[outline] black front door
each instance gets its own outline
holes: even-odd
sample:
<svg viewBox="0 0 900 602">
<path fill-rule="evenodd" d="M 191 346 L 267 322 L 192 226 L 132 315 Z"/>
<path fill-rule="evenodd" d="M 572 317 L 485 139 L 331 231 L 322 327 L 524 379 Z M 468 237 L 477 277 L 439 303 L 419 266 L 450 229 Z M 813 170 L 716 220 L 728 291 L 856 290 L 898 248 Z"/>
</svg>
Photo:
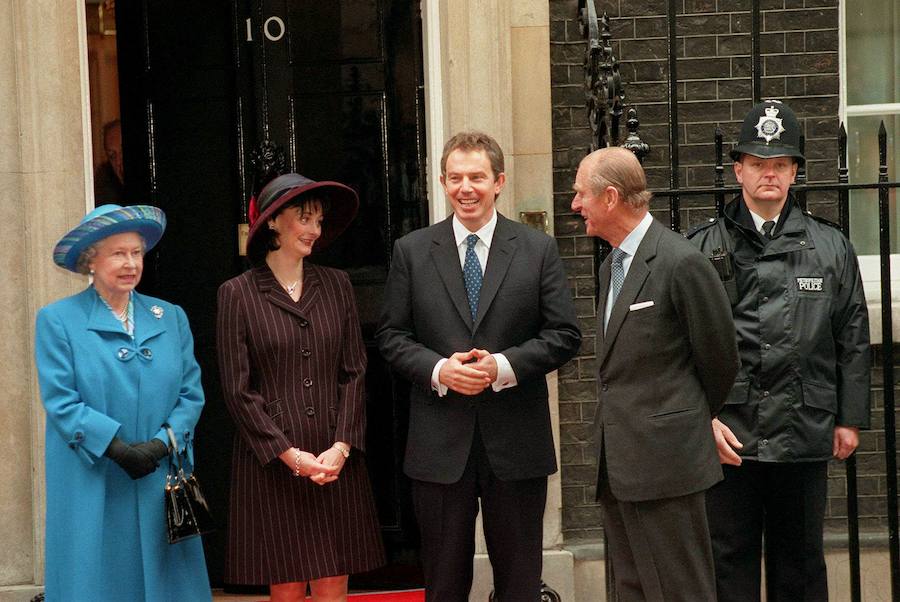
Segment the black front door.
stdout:
<svg viewBox="0 0 900 602">
<path fill-rule="evenodd" d="M 387 569 L 353 579 L 357 587 L 395 587 L 418 584 L 417 538 L 401 464 L 406 428 L 405 390 L 394 383 L 373 342 L 392 243 L 397 237 L 427 223 L 419 2 L 412 0 L 236 0 L 232 2 L 147 0 L 116 5 L 127 203 L 150 202 L 164 208 L 170 221 L 164 240 L 147 261 L 141 289 L 182 305 L 190 317 L 207 398 L 197 437 L 197 473 L 207 490 L 222 527 L 205 542 L 212 584 L 221 584 L 226 521 L 232 424 L 221 398 L 215 347 L 215 298 L 218 285 L 247 267 L 238 252 L 240 226 L 246 222 L 248 201 L 272 175 L 292 170 L 315 180 L 338 180 L 360 193 L 360 213 L 350 230 L 315 261 L 346 270 L 354 283 L 368 355 L 368 463 L 390 563 Z"/>
</svg>

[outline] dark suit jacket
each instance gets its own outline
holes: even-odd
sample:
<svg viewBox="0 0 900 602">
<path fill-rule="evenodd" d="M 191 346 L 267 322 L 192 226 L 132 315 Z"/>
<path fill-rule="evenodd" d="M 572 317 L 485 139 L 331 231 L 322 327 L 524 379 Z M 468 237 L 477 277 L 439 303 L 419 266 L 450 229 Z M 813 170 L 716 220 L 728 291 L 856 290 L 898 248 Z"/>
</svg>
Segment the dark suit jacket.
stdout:
<svg viewBox="0 0 900 602">
<path fill-rule="evenodd" d="M 545 375 L 568 361 L 579 349 L 580 333 L 570 292 L 554 238 L 499 215 L 487 262 L 476 320 L 471 318 L 463 282 L 463 276 L 450 218 L 405 236 L 395 243 L 380 326 L 376 335 L 382 353 L 395 371 L 412 383 L 409 432 L 405 464 L 405 473 L 414 479 L 445 484 L 457 482 L 465 469 L 477 421 L 492 469 L 501 480 L 514 480 L 545 476 L 556 471 Z M 507 356 L 519 385 L 495 393 L 491 388 L 476 396 L 463 396 L 451 391 L 442 399 L 431 388 L 432 369 L 440 359 L 476 347 Z"/>
<path fill-rule="evenodd" d="M 615 304 L 604 336 L 603 319 L 610 278 L 610 258 L 601 265 L 597 331 L 598 393 L 594 441 L 598 455 L 603 447 L 610 488 L 614 496 L 621 501 L 640 501 L 680 496 L 704 490 L 723 477 L 711 429 L 711 418 L 723 407 L 739 365 L 730 306 L 722 285 L 710 262 L 680 235 L 654 221 L 639 246 Z M 631 311 L 631 305 L 652 301 L 654 305 Z"/>
</svg>

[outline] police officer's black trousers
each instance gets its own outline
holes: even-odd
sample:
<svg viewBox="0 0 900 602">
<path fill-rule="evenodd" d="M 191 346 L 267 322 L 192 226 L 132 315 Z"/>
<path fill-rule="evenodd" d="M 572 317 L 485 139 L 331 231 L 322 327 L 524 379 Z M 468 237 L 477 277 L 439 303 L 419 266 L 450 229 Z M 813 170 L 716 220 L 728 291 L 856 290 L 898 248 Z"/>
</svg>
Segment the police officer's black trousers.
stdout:
<svg viewBox="0 0 900 602">
<path fill-rule="evenodd" d="M 756 602 L 760 600 L 760 570 L 763 541 L 765 546 L 766 587 L 767 602 L 823 602 L 828 599 L 826 570 L 822 538 L 826 502 L 827 462 L 793 463 L 765 463 L 745 460 L 740 467 L 723 465 L 725 479 L 707 491 L 707 509 L 715 563 L 718 602 Z"/>
</svg>

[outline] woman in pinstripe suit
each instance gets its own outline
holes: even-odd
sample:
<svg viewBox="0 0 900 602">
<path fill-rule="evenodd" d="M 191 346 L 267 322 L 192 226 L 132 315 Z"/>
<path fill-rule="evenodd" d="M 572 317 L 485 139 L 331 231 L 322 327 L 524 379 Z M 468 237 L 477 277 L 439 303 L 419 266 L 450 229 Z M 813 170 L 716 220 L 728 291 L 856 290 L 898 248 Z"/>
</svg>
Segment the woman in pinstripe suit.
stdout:
<svg viewBox="0 0 900 602">
<path fill-rule="evenodd" d="M 351 283 L 344 272 L 303 262 L 315 246 L 320 249 L 343 231 L 355 215 L 359 200 L 351 189 L 334 182 L 314 182 L 297 174 L 286 174 L 271 181 L 251 204 L 248 255 L 255 267 L 221 285 L 218 295 L 218 353 L 225 400 L 237 427 L 233 451 L 230 516 L 224 580 L 234 584 L 270 584 L 272 602 L 303 601 L 308 582 L 315 602 L 346 600 L 348 574 L 370 570 L 384 563 L 384 555 L 364 460 L 365 412 L 364 383 L 366 360 Z"/>
</svg>

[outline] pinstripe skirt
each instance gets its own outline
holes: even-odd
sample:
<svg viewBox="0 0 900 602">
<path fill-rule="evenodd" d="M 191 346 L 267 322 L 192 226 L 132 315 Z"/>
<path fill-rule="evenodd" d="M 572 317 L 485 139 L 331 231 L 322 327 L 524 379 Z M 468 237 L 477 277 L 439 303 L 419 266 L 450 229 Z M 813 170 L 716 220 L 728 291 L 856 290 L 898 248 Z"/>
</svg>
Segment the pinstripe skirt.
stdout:
<svg viewBox="0 0 900 602">
<path fill-rule="evenodd" d="M 295 478 L 279 459 L 262 467 L 239 436 L 235 438 L 225 570 L 225 583 L 250 585 L 294 582 L 368 571 L 384 564 L 384 552 L 372 494 L 363 454 L 357 450 L 349 458 L 336 481 L 320 486 L 305 478 Z"/>
</svg>

